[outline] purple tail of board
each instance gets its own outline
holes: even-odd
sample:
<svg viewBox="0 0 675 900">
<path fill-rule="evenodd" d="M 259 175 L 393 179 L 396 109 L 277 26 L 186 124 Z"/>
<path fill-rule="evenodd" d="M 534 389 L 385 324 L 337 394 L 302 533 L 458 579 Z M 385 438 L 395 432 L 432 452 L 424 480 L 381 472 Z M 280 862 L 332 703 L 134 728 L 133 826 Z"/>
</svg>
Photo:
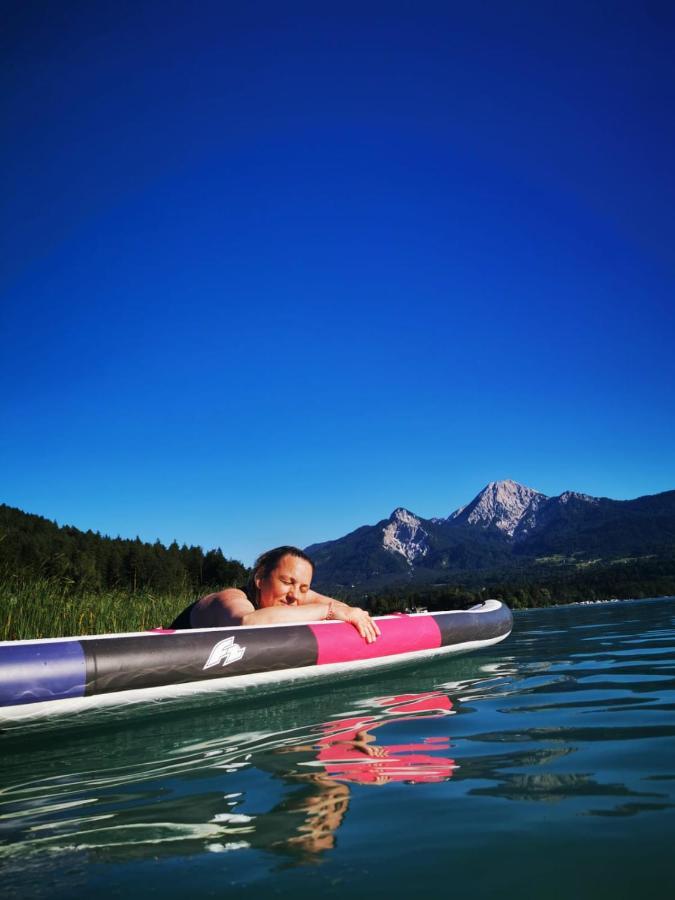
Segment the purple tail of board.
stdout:
<svg viewBox="0 0 675 900">
<path fill-rule="evenodd" d="M 0 706 L 6 706 L 81 697 L 85 695 L 86 673 L 85 655 L 80 641 L 74 640 L 3 646 L 2 651 L 2 677 L 0 681 Z"/>
</svg>

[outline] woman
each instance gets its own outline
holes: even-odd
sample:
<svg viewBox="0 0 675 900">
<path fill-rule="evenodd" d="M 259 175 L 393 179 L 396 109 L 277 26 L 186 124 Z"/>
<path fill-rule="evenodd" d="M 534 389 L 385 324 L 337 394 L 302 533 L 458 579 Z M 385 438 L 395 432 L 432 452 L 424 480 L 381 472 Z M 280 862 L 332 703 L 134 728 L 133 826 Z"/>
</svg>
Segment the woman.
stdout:
<svg viewBox="0 0 675 900">
<path fill-rule="evenodd" d="M 175 629 L 262 625 L 309 622 L 332 619 L 350 623 L 368 643 L 374 642 L 380 634 L 378 626 L 366 611 L 313 591 L 310 586 L 314 571 L 314 563 L 303 551 L 291 546 L 282 546 L 262 554 L 255 562 L 251 579 L 245 589 L 229 588 L 208 595 L 195 602 L 181 613 L 170 627 Z"/>
</svg>

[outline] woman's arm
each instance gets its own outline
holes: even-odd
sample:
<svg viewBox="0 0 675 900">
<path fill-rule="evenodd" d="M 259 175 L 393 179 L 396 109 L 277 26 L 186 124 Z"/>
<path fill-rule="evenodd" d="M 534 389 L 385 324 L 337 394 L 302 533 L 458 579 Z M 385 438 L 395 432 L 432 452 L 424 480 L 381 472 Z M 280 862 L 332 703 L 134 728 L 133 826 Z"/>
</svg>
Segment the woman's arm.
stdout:
<svg viewBox="0 0 675 900">
<path fill-rule="evenodd" d="M 326 620 L 331 612 L 331 617 L 352 624 L 368 643 L 372 643 L 380 633 L 378 626 L 365 611 L 311 591 L 307 593 L 313 595 L 297 606 L 278 606 L 256 609 L 242 590 L 231 588 L 205 596 L 200 599 L 193 608 L 191 615 L 191 626 L 195 628 L 220 627 L 228 627 L 242 625 L 262 625 Z"/>
<path fill-rule="evenodd" d="M 358 630 L 360 635 L 369 643 L 374 642 L 381 633 L 377 623 L 372 619 L 367 611 L 357 607 L 353 607 L 339 600 L 318 593 L 310 589 L 305 596 L 302 609 L 315 604 L 331 610 L 331 617 L 351 624 Z"/>
<path fill-rule="evenodd" d="M 339 606 L 349 608 L 348 604 L 345 603 L 329 596 L 323 595 L 311 589 L 305 594 L 305 597 L 302 603 L 320 603 L 327 604 L 332 603 L 335 607 Z"/>
<path fill-rule="evenodd" d="M 200 599 L 192 610 L 191 619 L 191 627 L 224 627 L 244 625 L 263 625 L 293 622 L 319 621 L 326 618 L 329 607 L 320 605 L 304 607 L 296 606 L 279 606 L 256 609 L 242 590 L 231 588 L 205 596 Z"/>
</svg>

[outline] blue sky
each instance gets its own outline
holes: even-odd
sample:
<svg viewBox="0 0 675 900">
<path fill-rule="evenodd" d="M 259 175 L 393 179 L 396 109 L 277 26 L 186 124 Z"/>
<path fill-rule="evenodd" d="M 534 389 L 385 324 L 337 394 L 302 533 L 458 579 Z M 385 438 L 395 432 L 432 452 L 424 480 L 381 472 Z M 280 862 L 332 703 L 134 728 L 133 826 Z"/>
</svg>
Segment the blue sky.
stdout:
<svg viewBox="0 0 675 900">
<path fill-rule="evenodd" d="M 0 145 L 2 267 L 0 271 L 2 373 L 1 501 L 76 526 L 118 535 L 217 546 L 246 562 L 271 545 L 332 539 L 405 505 L 422 516 L 447 515 L 493 479 L 512 478 L 551 495 L 570 489 L 621 499 L 675 488 L 674 331 L 675 137 L 675 13 L 668 3 L 358 3 L 7 3 L 1 100 L 7 136 Z"/>
</svg>

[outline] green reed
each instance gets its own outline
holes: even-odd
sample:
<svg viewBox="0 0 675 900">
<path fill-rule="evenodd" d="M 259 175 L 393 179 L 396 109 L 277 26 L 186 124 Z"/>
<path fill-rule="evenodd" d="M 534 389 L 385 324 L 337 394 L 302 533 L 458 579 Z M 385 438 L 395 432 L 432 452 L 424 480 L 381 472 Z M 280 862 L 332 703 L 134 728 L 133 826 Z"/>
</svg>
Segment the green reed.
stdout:
<svg viewBox="0 0 675 900">
<path fill-rule="evenodd" d="M 159 595 L 147 590 L 132 593 L 122 590 L 108 590 L 97 592 L 74 592 L 69 582 L 53 578 L 24 579 L 15 578 L 0 581 L 0 640 L 26 639 L 140 631 L 167 625 L 195 597 L 185 593 L 173 595 Z"/>
</svg>

